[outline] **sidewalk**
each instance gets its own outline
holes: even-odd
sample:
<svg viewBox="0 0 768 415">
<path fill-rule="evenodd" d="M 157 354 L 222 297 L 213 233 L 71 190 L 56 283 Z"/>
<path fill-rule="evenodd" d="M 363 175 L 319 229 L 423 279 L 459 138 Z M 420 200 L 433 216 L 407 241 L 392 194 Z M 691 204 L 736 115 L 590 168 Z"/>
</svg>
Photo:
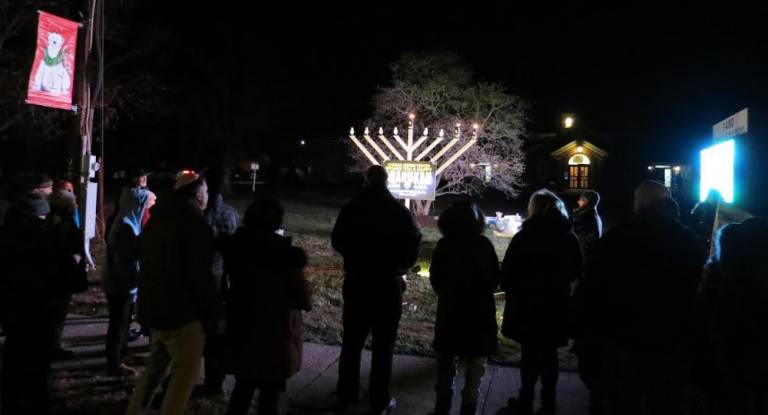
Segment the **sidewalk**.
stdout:
<svg viewBox="0 0 768 415">
<path fill-rule="evenodd" d="M 285 414 L 327 414 L 329 407 L 334 401 L 333 394 L 336 384 L 340 347 L 306 343 L 304 350 L 304 362 L 301 371 L 289 381 L 282 407 Z M 76 360 L 54 363 L 54 378 L 62 378 L 64 374 L 72 374 L 77 378 L 87 377 L 90 372 L 91 380 L 103 375 L 103 340 L 107 323 L 106 319 L 71 315 L 65 329 L 65 342 L 71 345 L 77 356 Z M 398 408 L 391 414 L 426 414 L 432 409 L 434 402 L 433 388 L 436 369 L 434 359 L 421 357 L 398 355 L 394 361 L 392 392 L 398 403 Z M 505 404 L 509 396 L 517 393 L 519 386 L 519 372 L 517 368 L 489 365 L 481 387 L 482 394 L 478 414 L 506 414 Z M 587 415 L 588 394 L 576 373 L 562 373 L 558 387 L 559 415 Z M 85 389 L 85 394 L 96 394 L 110 388 L 114 389 L 110 395 L 116 400 L 124 400 L 130 392 L 131 380 L 121 382 L 119 378 L 106 379 L 102 382 Z M 211 414 L 223 413 L 224 402 L 212 403 L 199 400 L 192 403 L 190 413 Z M 366 351 L 363 355 L 362 391 L 360 411 L 364 411 L 367 393 L 367 382 L 369 371 L 370 353 Z M 146 338 L 131 344 L 132 351 L 145 358 L 148 351 Z M 119 413 L 120 406 L 106 398 L 99 399 L 109 408 L 99 408 L 100 413 Z M 226 381 L 225 392 L 231 391 L 233 380 L 231 376 Z M 455 399 L 453 413 L 458 413 L 459 399 Z M 457 386 L 457 396 L 459 396 L 463 382 L 459 380 Z M 73 408 L 66 413 L 88 413 Z"/>
</svg>

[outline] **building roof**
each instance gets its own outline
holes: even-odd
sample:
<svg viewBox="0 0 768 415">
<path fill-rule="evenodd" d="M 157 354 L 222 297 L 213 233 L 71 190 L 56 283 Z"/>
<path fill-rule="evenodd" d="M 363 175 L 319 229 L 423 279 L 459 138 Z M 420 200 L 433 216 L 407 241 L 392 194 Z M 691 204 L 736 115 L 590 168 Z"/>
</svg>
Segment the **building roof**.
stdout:
<svg viewBox="0 0 768 415">
<path fill-rule="evenodd" d="M 572 153 L 577 147 L 581 146 L 589 152 L 599 157 L 603 158 L 608 156 L 608 153 L 604 150 L 586 140 L 573 140 L 565 145 L 550 153 L 550 155 L 557 158 Z"/>
</svg>

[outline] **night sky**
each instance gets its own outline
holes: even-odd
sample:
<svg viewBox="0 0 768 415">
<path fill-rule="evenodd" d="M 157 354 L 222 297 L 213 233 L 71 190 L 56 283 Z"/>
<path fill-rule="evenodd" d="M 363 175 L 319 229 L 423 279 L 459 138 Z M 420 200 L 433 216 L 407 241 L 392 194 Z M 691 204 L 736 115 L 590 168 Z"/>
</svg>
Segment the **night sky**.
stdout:
<svg viewBox="0 0 768 415">
<path fill-rule="evenodd" d="M 756 132 L 768 113 L 768 67 L 764 44 L 768 37 L 760 10 L 733 4 L 718 8 L 657 6 L 591 9 L 578 2 L 537 8 L 518 6 L 520 2 L 486 3 L 477 1 L 458 4 L 417 2 L 360 2 L 356 5 L 273 3 L 267 5 L 243 1 L 195 4 L 174 0 L 126 0 L 107 4 L 107 60 L 149 46 L 149 52 L 106 70 L 106 87 L 134 107 L 134 114 L 123 113 L 114 127 L 107 126 L 107 157 L 113 157 L 112 167 L 142 161 L 138 156 L 149 146 L 167 142 L 151 154 L 167 161 L 182 151 L 201 152 L 187 142 L 198 137 L 232 137 L 259 142 L 260 150 L 279 149 L 285 154 L 295 150 L 299 140 L 333 140 L 345 136 L 350 126 L 360 127 L 372 112 L 370 101 L 377 87 L 390 82 L 389 64 L 405 52 L 453 51 L 465 58 L 480 80 L 499 82 L 530 103 L 528 134 L 556 132 L 564 112 L 575 114 L 578 125 L 607 139 L 612 156 L 639 173 L 649 162 L 692 162 L 700 148 L 711 141 L 711 125 L 744 108 L 750 107 L 750 128 Z M 25 63 L 34 43 L 33 26 L 27 33 L 12 39 L 13 49 Z M 152 78 L 145 89 L 125 95 L 126 88 Z M 60 14 L 68 16 L 74 12 L 58 5 Z M 16 131 L 23 136 L 32 130 L 32 126 Z"/>
<path fill-rule="evenodd" d="M 271 75 L 271 87 L 286 101 L 297 122 L 285 126 L 292 134 L 332 138 L 342 135 L 349 126 L 364 119 L 370 112 L 369 100 L 377 85 L 385 85 L 389 79 L 388 64 L 404 51 L 450 50 L 459 53 L 474 67 L 479 79 L 503 82 L 511 91 L 531 102 L 530 133 L 555 131 L 564 112 L 575 113 L 579 123 L 609 136 L 616 149 L 638 151 L 643 159 L 678 161 L 690 157 L 692 149 L 709 140 L 712 124 L 749 105 L 754 119 L 765 106 L 768 89 L 768 70 L 763 46 L 766 30 L 757 22 L 751 24 L 749 10 L 650 9 L 588 11 L 578 6 L 545 10 L 525 10 L 512 6 L 484 6 L 476 3 L 464 8 L 387 5 L 378 8 L 347 10 L 312 9 L 292 18 L 260 21 L 252 30 Z"/>
</svg>

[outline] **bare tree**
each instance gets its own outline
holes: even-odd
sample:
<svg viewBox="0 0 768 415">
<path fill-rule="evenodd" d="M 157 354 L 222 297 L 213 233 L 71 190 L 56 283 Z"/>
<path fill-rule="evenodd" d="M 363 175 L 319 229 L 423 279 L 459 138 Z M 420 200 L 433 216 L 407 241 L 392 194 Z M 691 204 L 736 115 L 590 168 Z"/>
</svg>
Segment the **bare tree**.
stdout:
<svg viewBox="0 0 768 415">
<path fill-rule="evenodd" d="M 478 143 L 440 174 L 437 195 L 456 194 L 477 195 L 489 188 L 497 189 L 509 197 L 517 197 L 525 164 L 522 143 L 524 129 L 526 105 L 520 98 L 507 92 L 499 83 L 476 82 L 470 68 L 455 54 L 442 52 L 423 55 L 414 53 L 407 53 L 391 65 L 392 73 L 392 85 L 379 88 L 379 92 L 373 97 L 374 114 L 367 122 L 368 126 L 375 128 L 382 126 L 391 131 L 392 127 L 404 127 L 408 113 L 415 113 L 417 132 L 427 127 L 433 136 L 441 127 L 449 137 L 458 123 L 465 125 L 465 132 L 472 123 L 479 124 Z M 431 203 L 416 203 L 414 208 L 417 214 L 428 214 Z M 368 162 L 359 156 L 359 150 L 353 149 L 353 157 L 356 161 L 356 170 Z M 478 165 L 490 165 L 492 170 L 491 178 L 486 181 L 485 170 Z"/>
</svg>

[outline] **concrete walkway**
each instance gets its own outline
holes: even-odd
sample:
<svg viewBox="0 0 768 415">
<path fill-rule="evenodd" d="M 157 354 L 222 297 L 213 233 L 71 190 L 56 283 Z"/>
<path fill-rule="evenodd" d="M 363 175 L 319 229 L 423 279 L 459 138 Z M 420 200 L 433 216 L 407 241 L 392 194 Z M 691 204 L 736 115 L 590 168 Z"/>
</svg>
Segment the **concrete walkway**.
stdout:
<svg viewBox="0 0 768 415">
<path fill-rule="evenodd" d="M 288 382 L 288 389 L 283 401 L 283 412 L 287 414 L 326 414 L 335 401 L 333 394 L 337 378 L 340 347 L 306 343 L 304 350 L 304 363 L 301 371 Z M 397 398 L 398 406 L 392 414 L 426 414 L 433 408 L 435 395 L 433 390 L 436 368 L 434 359 L 421 357 L 398 355 L 394 361 L 392 388 L 393 396 Z M 81 316 L 70 316 L 65 331 L 65 340 L 77 354 L 77 360 L 54 363 L 54 371 L 82 371 L 88 368 L 103 368 L 103 341 L 107 323 L 106 319 Z M 507 414 L 505 407 L 508 397 L 517 393 L 519 386 L 519 372 L 517 368 L 489 365 L 481 387 L 482 392 L 479 414 Z M 559 415 L 587 415 L 588 394 L 576 373 L 562 373 L 558 387 Z M 363 355 L 362 392 L 360 408 L 352 408 L 361 412 L 365 411 L 370 358 L 370 353 L 366 351 Z M 148 350 L 146 338 L 130 344 L 133 352 L 145 357 Z M 229 376 L 224 389 L 229 393 L 234 380 Z M 463 382 L 459 378 L 457 386 L 457 397 L 460 393 Z M 453 413 L 458 413 L 459 399 L 455 399 Z M 209 413 L 220 413 L 218 408 Z M 195 413 L 206 413 L 209 411 L 195 411 Z"/>
</svg>

